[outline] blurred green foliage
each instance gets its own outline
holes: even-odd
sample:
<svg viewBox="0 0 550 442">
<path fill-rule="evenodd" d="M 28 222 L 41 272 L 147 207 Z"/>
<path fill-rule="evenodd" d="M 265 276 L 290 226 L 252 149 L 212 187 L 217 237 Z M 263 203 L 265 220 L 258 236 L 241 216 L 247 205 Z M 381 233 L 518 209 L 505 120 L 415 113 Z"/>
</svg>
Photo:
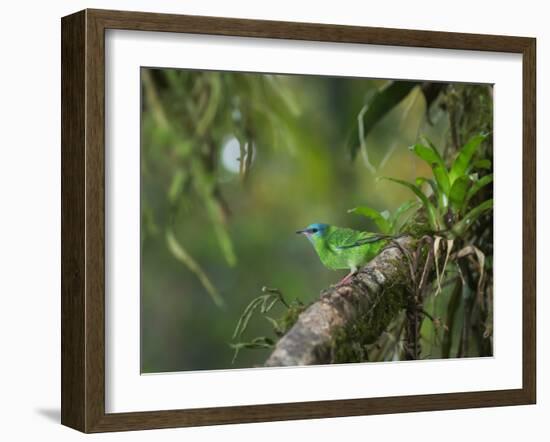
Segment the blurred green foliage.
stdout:
<svg viewBox="0 0 550 442">
<path fill-rule="evenodd" d="M 304 240 L 293 232 L 315 221 L 367 230 L 398 231 L 400 216 L 420 203 L 411 201 L 409 189 L 376 179 L 386 175 L 415 184 L 416 177 L 432 175 L 432 166 L 408 150 L 423 134 L 435 144 L 457 152 L 462 132 L 453 130 L 453 118 L 461 118 L 461 128 L 470 114 L 460 106 L 459 94 L 488 95 L 476 86 L 450 85 L 428 84 L 380 80 L 142 68 L 141 223 L 142 252 L 141 283 L 142 372 L 155 372 L 261 366 L 275 337 L 265 336 L 271 327 L 261 315 L 246 315 L 246 325 L 236 330 L 256 337 L 247 342 L 255 351 L 241 352 L 232 366 L 237 343 L 230 345 L 235 326 L 245 307 L 261 294 L 264 286 L 274 287 L 292 308 L 313 301 L 321 290 L 342 277 L 324 268 Z M 445 282 L 430 324 L 422 326 L 427 340 L 434 340 L 444 327 L 435 328 L 435 322 L 446 323 L 450 303 L 454 302 L 453 320 L 466 305 L 460 298 L 466 291 L 461 288 L 457 301 L 453 286 Z M 268 297 L 253 304 L 273 320 L 271 326 L 289 326 L 287 306 Z M 477 167 L 491 168 L 492 151 L 484 153 Z M 352 209 L 361 214 L 372 209 L 381 215 L 372 219 L 348 213 Z M 441 89 L 451 90 L 454 101 L 441 99 Z M 439 352 L 439 357 L 457 354 L 457 348 Z M 390 348 L 383 335 L 379 348 Z M 473 131 L 481 125 L 468 121 Z M 458 271 L 449 265 L 447 274 Z"/>
</svg>

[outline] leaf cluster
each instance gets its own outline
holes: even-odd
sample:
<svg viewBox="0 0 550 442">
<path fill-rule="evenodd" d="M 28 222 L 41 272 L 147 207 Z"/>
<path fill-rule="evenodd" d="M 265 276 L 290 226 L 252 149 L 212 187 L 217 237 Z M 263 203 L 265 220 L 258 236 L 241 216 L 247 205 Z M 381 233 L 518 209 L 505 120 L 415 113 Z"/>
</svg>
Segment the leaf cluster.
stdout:
<svg viewBox="0 0 550 442">
<path fill-rule="evenodd" d="M 479 172 L 491 169 L 491 162 L 487 159 L 475 160 L 475 155 L 481 144 L 487 139 L 487 134 L 480 134 L 473 137 L 459 150 L 458 154 L 450 166 L 446 166 L 445 162 L 436 147 L 426 138 L 424 143 L 413 144 L 409 149 L 429 165 L 432 171 L 433 177 L 417 177 L 414 183 L 390 177 L 381 177 L 405 187 L 413 192 L 421 203 L 427 214 L 429 224 L 433 232 L 439 232 L 448 231 L 451 237 L 462 237 L 470 226 L 482 215 L 493 207 L 493 199 L 488 199 L 473 207 L 469 204 L 478 192 L 493 181 L 493 177 L 491 173 L 483 175 Z M 425 192 L 426 186 L 429 192 Z"/>
</svg>

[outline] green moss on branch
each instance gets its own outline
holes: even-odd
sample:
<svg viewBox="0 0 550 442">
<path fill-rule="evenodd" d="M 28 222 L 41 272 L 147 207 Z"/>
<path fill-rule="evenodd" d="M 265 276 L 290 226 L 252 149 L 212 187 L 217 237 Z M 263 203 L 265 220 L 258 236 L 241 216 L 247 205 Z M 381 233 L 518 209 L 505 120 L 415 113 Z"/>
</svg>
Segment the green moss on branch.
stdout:
<svg viewBox="0 0 550 442">
<path fill-rule="evenodd" d="M 412 255 L 416 241 L 409 236 L 398 239 L 398 246 L 394 244 L 390 245 L 368 264 L 347 284 L 329 289 L 322 293 L 321 298 L 300 314 L 295 324 L 277 343 L 273 352 L 266 362 L 265 366 L 302 365 L 363 361 L 367 359 L 366 345 L 375 341 L 388 326 L 392 320 L 406 305 L 411 293 L 412 281 L 407 255 Z"/>
</svg>

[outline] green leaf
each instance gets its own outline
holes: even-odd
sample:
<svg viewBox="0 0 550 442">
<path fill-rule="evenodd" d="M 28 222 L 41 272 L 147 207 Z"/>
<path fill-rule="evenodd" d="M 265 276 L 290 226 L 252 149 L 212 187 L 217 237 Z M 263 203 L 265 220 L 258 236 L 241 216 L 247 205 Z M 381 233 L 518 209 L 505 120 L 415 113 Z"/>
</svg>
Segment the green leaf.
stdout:
<svg viewBox="0 0 550 442">
<path fill-rule="evenodd" d="M 438 186 L 445 195 L 448 196 L 450 191 L 450 185 L 448 173 L 443 160 L 435 147 L 430 142 L 429 147 L 422 144 L 415 144 L 409 148 L 419 157 L 428 163 L 431 167 Z"/>
<path fill-rule="evenodd" d="M 449 173 L 449 177 L 451 185 L 455 182 L 454 181 L 466 173 L 471 161 L 474 154 L 482 142 L 487 138 L 487 134 L 481 134 L 473 137 L 463 146 L 453 164 Z"/>
<path fill-rule="evenodd" d="M 209 76 L 210 93 L 206 108 L 198 121 L 197 121 L 195 130 L 198 137 L 202 138 L 207 131 L 212 127 L 214 119 L 215 118 L 222 95 L 222 87 L 220 77 L 218 73 L 212 72 Z"/>
<path fill-rule="evenodd" d="M 431 167 L 433 163 L 434 164 L 441 164 L 444 168 L 444 164 L 442 159 L 438 152 L 430 147 L 428 147 L 422 144 L 415 144 L 411 146 L 410 145 L 409 150 L 413 151 L 417 156 L 427 162 Z"/>
<path fill-rule="evenodd" d="M 179 197 L 186 179 L 187 179 L 187 175 L 186 171 L 181 169 L 177 169 L 172 179 L 168 193 L 168 199 L 173 205 Z"/>
<path fill-rule="evenodd" d="M 213 229 L 219 245 L 229 266 L 233 266 L 237 263 L 237 258 L 235 254 L 232 241 L 222 217 L 223 209 L 220 203 L 215 197 L 213 192 L 215 183 L 213 177 L 204 170 L 204 167 L 198 159 L 194 159 L 191 164 L 194 177 L 194 181 L 195 187 L 201 198 L 211 222 Z"/>
<path fill-rule="evenodd" d="M 437 210 L 433 204 L 429 200 L 426 195 L 422 192 L 420 188 L 409 182 L 389 177 L 381 177 L 381 179 L 385 179 L 396 183 L 404 186 L 411 190 L 421 201 L 426 209 L 427 210 L 428 218 L 430 225 L 433 230 L 439 230 L 439 226 Z"/>
<path fill-rule="evenodd" d="M 390 83 L 373 95 L 366 105 L 366 110 L 363 114 L 362 120 L 363 128 L 363 136 L 365 139 L 375 125 L 389 112 L 396 106 L 420 83 L 407 81 L 396 81 Z M 352 158 L 355 158 L 359 150 L 360 144 L 356 142 L 357 135 L 350 146 Z M 357 134 L 358 130 L 353 132 Z"/>
<path fill-rule="evenodd" d="M 472 182 L 469 176 L 463 175 L 455 180 L 453 184 L 451 189 L 449 198 L 450 198 L 451 207 L 457 212 L 462 208 L 465 202 L 467 194 Z"/>
<path fill-rule="evenodd" d="M 418 205 L 418 202 L 413 200 L 409 200 L 411 201 L 407 201 L 399 206 L 390 217 L 390 223 L 394 226 L 396 222 L 398 222 L 401 216 L 409 210 Z"/>
<path fill-rule="evenodd" d="M 411 200 L 407 201 L 398 207 L 391 216 L 389 221 L 391 225 L 391 233 L 394 234 L 398 233 L 399 223 L 401 216 L 414 207 L 418 207 L 420 205 L 419 201 Z"/>
<path fill-rule="evenodd" d="M 435 198 L 439 201 L 440 198 L 440 194 L 439 189 L 434 179 L 429 178 L 425 177 L 417 177 L 415 180 L 415 185 L 421 189 L 423 184 L 428 184 L 430 187 Z"/>
<path fill-rule="evenodd" d="M 467 204 L 469 201 L 479 190 L 493 181 L 493 174 L 488 174 L 490 175 L 486 175 L 479 179 L 475 181 L 468 191 L 464 204 Z"/>
<path fill-rule="evenodd" d="M 475 169 L 485 169 L 490 170 L 491 168 L 492 162 L 488 159 L 480 159 L 482 160 L 475 161 L 472 166 Z"/>
<path fill-rule="evenodd" d="M 223 222 L 220 219 L 219 213 L 221 212 L 220 206 L 218 202 L 212 198 L 207 198 L 204 202 L 207 208 L 208 213 L 213 224 L 213 229 L 218 241 L 218 243 L 222 251 L 229 266 L 233 267 L 236 264 L 237 260 L 234 250 L 232 240 L 228 233 L 227 228 Z"/>
<path fill-rule="evenodd" d="M 446 203 L 450 194 L 451 185 L 448 173 L 445 167 L 438 164 L 433 164 L 432 169 L 433 173 L 439 188 L 443 196 L 448 197 L 442 202 Z M 443 205 L 446 206 L 446 204 Z"/>
<path fill-rule="evenodd" d="M 185 249 L 177 239 L 172 231 L 168 229 L 165 236 L 168 248 L 174 257 L 184 264 L 191 272 L 195 274 L 216 305 L 221 308 L 224 304 L 224 301 L 215 287 L 210 280 L 205 272 L 201 267 Z"/>
<path fill-rule="evenodd" d="M 492 209 L 493 205 L 493 199 L 485 201 L 477 206 L 465 215 L 462 220 L 461 220 L 452 227 L 452 232 L 457 236 L 462 236 L 466 231 L 482 214 L 488 210 Z"/>
<path fill-rule="evenodd" d="M 376 224 L 382 233 L 389 233 L 391 229 L 390 223 L 381 213 L 374 209 L 366 206 L 362 206 L 351 209 L 347 213 L 356 213 L 364 216 L 373 220 Z"/>
<path fill-rule="evenodd" d="M 442 192 L 448 199 L 450 192 L 451 185 L 450 180 L 448 175 L 448 171 L 444 161 L 439 152 L 435 146 L 427 137 L 423 137 L 425 141 L 428 145 L 432 152 L 434 159 L 430 164 L 432 168 L 433 173 L 438 185 Z M 446 202 L 448 201 L 443 201 L 446 208 Z"/>
</svg>

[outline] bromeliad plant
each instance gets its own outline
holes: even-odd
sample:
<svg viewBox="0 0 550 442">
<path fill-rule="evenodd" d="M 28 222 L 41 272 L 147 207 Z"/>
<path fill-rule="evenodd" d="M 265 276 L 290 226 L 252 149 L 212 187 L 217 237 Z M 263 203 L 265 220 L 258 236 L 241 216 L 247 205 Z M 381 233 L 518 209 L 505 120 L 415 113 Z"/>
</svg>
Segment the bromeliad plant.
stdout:
<svg viewBox="0 0 550 442">
<path fill-rule="evenodd" d="M 483 346 L 492 333 L 492 291 L 486 287 L 491 281 L 492 257 L 485 254 L 491 250 L 485 243 L 479 231 L 483 223 L 475 223 L 479 218 L 491 211 L 493 204 L 490 192 L 479 192 L 493 181 L 491 160 L 485 159 L 476 159 L 488 135 L 480 134 L 473 137 L 459 149 L 454 160 L 447 163 L 433 144 L 427 139 L 410 147 L 411 152 L 429 164 L 433 177 L 418 177 L 413 183 L 386 176 L 382 178 L 404 186 L 414 193 L 417 198 L 401 206 L 391 216 L 387 211 L 379 212 L 369 207 L 358 207 L 350 211 L 367 217 L 374 221 L 382 232 L 393 235 L 406 232 L 419 237 L 418 248 L 409 258 L 412 265 L 415 297 L 422 307 L 421 312 L 413 311 L 416 336 L 420 336 L 420 327 L 425 334 L 422 348 L 414 345 L 414 359 L 431 353 L 435 347 L 426 336 L 432 336 L 434 340 L 441 339 L 441 357 L 450 357 L 453 340 L 458 338 L 460 342 L 455 352 L 458 356 L 466 354 L 471 330 L 465 323 L 461 332 L 457 336 L 455 316 L 460 304 L 469 317 L 468 321 L 474 321 L 473 304 L 477 304 L 478 326 L 482 332 L 478 345 Z M 452 284 L 452 288 L 442 302 L 446 307 L 435 307 L 437 294 L 443 293 L 444 284 Z M 401 331 L 408 319 L 396 318 L 396 328 Z M 416 212 L 403 222 L 401 218 L 414 207 L 423 209 Z M 457 276 L 454 280 L 446 278 L 446 269 L 452 270 Z M 433 284 L 425 283 L 432 269 L 434 273 Z M 420 220 L 422 228 L 417 231 L 416 220 Z M 469 284 L 465 280 L 464 274 L 469 274 Z"/>
<path fill-rule="evenodd" d="M 479 170 L 491 170 L 491 161 L 487 159 L 474 160 L 476 153 L 488 134 L 480 134 L 473 137 L 461 148 L 452 164 L 448 167 L 435 146 L 426 138 L 423 143 L 411 145 L 410 150 L 420 158 L 428 163 L 432 170 L 433 178 L 421 177 L 417 178 L 414 183 L 390 177 L 381 177 L 404 186 L 415 194 L 425 210 L 430 227 L 434 233 L 443 233 L 450 239 L 463 237 L 468 228 L 483 214 L 493 208 L 493 199 L 488 199 L 473 207 L 469 206 L 473 197 L 484 187 L 493 181 L 493 174 L 480 175 Z M 363 206 L 350 210 L 372 219 L 382 232 L 394 234 L 399 230 L 399 218 L 413 206 L 414 202 L 407 202 L 399 208 L 391 217 L 388 212 L 379 212 L 369 207 Z M 424 192 L 426 184 L 431 191 L 431 195 Z"/>
</svg>

